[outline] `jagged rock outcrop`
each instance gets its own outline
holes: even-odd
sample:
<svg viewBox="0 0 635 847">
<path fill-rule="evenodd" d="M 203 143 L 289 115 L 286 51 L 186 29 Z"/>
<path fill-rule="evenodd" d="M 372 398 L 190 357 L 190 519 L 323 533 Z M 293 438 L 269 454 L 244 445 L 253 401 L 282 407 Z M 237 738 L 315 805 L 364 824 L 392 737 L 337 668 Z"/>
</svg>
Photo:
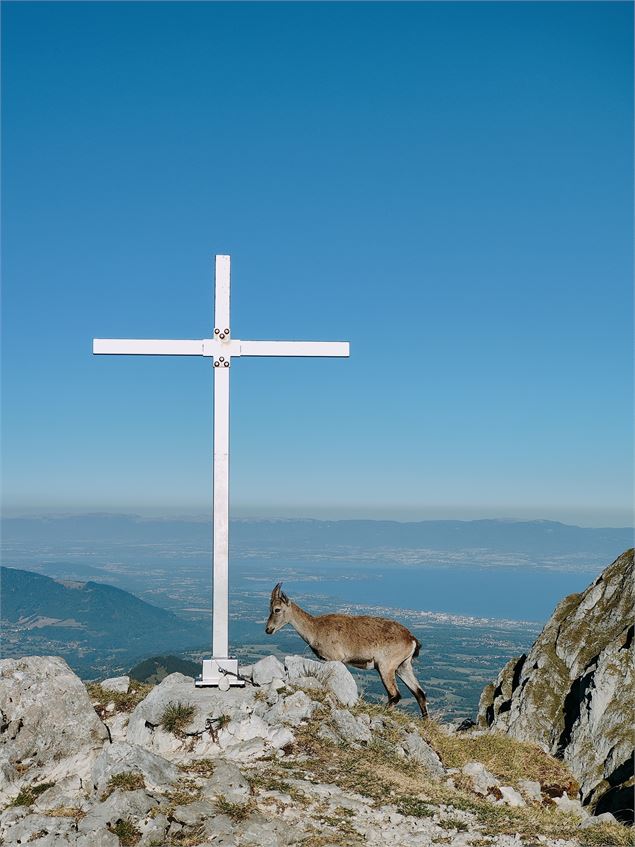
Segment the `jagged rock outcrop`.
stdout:
<svg viewBox="0 0 635 847">
<path fill-rule="evenodd" d="M 62 658 L 33 656 L 19 659 L 5 659 L 0 661 L 0 803 L 4 796 L 10 796 L 13 783 L 27 770 L 42 780 L 49 779 L 57 781 L 72 774 L 84 779 L 89 777 L 92 764 L 108 736 L 108 730 L 96 715 L 85 687 Z"/>
<path fill-rule="evenodd" d="M 612 812 L 621 820 L 633 823 L 633 705 L 635 697 L 633 667 L 633 549 L 619 556 L 583 593 L 568 596 L 560 603 L 528 654 L 512 659 L 501 671 L 495 683 L 487 686 L 482 693 L 479 708 L 479 724 L 540 745 L 543 749 L 564 760 L 580 783 L 580 800 L 596 813 Z"/>
</svg>

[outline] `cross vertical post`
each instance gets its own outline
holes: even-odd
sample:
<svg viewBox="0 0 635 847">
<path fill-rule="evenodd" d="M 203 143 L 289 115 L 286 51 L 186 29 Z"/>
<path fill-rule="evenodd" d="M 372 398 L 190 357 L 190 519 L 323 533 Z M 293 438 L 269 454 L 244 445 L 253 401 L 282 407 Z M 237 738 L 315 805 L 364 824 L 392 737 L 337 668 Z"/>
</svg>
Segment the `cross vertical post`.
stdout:
<svg viewBox="0 0 635 847">
<path fill-rule="evenodd" d="M 227 349 L 227 356 L 214 356 L 213 493 L 213 656 L 219 659 L 228 657 L 228 569 L 229 547 L 229 397 L 230 357 L 229 353 L 230 329 L 230 256 L 216 256 L 215 271 L 215 309 L 214 334 Z"/>
<path fill-rule="evenodd" d="M 213 365 L 213 517 L 212 576 L 213 590 L 212 619 L 212 658 L 203 660 L 202 673 L 196 682 L 196 686 L 217 686 L 225 691 L 232 685 L 243 685 L 245 681 L 240 678 L 237 660 L 229 657 L 228 631 L 229 485 L 229 387 L 232 358 L 247 356 L 349 357 L 349 342 L 257 341 L 243 341 L 232 338 L 230 318 L 230 255 L 217 255 L 215 261 L 215 283 L 214 328 L 212 338 L 202 339 L 159 340 L 155 339 L 93 339 L 93 354 L 203 356 L 211 358 Z"/>
</svg>

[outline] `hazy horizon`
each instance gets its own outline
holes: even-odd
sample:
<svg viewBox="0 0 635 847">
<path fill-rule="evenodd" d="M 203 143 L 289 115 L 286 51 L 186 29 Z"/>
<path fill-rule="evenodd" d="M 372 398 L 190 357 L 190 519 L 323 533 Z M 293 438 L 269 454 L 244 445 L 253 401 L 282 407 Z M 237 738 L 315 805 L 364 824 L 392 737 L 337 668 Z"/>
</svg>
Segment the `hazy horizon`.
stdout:
<svg viewBox="0 0 635 847">
<path fill-rule="evenodd" d="M 584 528 L 605 528 L 634 529 L 633 515 L 624 509 L 621 518 L 618 511 L 591 511 L 586 515 L 579 510 L 561 511 L 550 515 L 548 510 L 507 510 L 507 512 L 466 507 L 454 510 L 442 506 L 434 507 L 396 507 L 383 509 L 322 507 L 307 508 L 295 507 L 266 508 L 234 506 L 231 511 L 230 518 L 248 520 L 301 520 L 334 521 L 342 520 L 387 521 L 410 523 L 433 521 L 484 521 L 535 522 L 546 521 Z M 112 515 L 179 520 L 211 521 L 211 510 L 200 507 L 185 508 L 175 506 L 171 507 L 93 505 L 58 505 L 33 506 L 3 506 L 0 512 L 1 518 L 28 517 L 51 517 L 101 515 Z"/>
</svg>

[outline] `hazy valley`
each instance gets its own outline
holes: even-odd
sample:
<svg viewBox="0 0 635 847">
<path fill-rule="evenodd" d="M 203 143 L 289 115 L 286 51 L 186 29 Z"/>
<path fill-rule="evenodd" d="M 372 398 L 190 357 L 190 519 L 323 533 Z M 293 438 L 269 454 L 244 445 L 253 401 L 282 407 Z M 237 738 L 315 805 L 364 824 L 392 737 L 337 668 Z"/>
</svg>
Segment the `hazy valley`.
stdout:
<svg viewBox="0 0 635 847">
<path fill-rule="evenodd" d="M 413 524 L 367 521 L 239 521 L 232 522 L 230 639 L 237 656 L 247 663 L 267 654 L 310 653 L 294 631 L 285 628 L 272 639 L 263 633 L 271 586 L 280 579 L 296 602 L 316 613 L 339 610 L 400 618 L 423 641 L 419 671 L 436 713 L 453 717 L 474 715 L 482 686 L 494 676 L 510 657 L 526 650 L 561 597 L 581 589 L 631 542 L 629 529 L 583 529 L 550 522 L 474 521 L 438 521 Z M 135 663 L 160 653 L 175 653 L 197 661 L 209 650 L 211 588 L 209 526 L 205 521 L 143 519 L 132 516 L 91 515 L 48 518 L 15 518 L 4 521 L 4 565 L 42 575 L 13 573 L 4 583 L 2 606 L 3 655 L 60 654 L 86 679 L 128 670 Z M 356 681 L 371 697 L 384 695 L 376 674 L 359 672 Z M 68 583 L 42 581 L 44 576 Z"/>
</svg>

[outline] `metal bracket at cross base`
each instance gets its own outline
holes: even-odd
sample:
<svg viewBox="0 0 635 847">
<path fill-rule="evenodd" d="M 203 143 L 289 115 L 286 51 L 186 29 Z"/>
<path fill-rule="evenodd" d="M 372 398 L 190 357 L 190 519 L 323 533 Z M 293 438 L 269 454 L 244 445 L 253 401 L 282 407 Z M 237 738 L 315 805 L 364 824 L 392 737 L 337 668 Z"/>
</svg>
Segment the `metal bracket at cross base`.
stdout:
<svg viewBox="0 0 635 847">
<path fill-rule="evenodd" d="M 225 691 L 234 686 L 244 686 L 244 679 L 240 678 L 238 671 L 238 663 L 237 659 L 228 658 L 226 659 L 207 659 L 203 660 L 202 672 L 194 684 L 198 687 L 214 686 Z"/>
</svg>

